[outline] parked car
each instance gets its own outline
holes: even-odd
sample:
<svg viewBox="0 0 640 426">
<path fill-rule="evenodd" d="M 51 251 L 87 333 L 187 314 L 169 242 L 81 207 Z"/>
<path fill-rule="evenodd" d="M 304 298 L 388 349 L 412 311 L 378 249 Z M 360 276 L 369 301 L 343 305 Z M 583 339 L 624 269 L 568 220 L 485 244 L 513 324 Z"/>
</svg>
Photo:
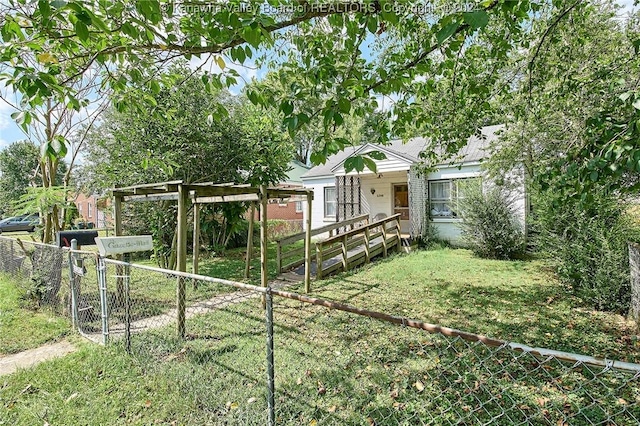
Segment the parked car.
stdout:
<svg viewBox="0 0 640 426">
<path fill-rule="evenodd" d="M 0 221 L 0 233 L 5 232 L 23 231 L 32 232 L 36 229 L 35 228 L 39 223 L 39 215 L 27 215 L 12 217 Z"/>
</svg>

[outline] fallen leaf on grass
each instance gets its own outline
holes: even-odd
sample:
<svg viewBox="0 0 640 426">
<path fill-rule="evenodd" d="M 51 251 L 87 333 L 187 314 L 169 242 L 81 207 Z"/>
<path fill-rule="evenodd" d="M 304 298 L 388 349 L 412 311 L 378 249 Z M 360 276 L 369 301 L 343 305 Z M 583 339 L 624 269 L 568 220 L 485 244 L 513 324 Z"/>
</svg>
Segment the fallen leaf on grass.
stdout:
<svg viewBox="0 0 640 426">
<path fill-rule="evenodd" d="M 337 409 L 336 405 L 334 405 L 328 408 L 328 412 L 333 413 L 337 410 Z"/>
<path fill-rule="evenodd" d="M 146 408 L 150 408 L 152 404 L 153 403 L 149 400 L 146 400 L 144 405 Z"/>
<path fill-rule="evenodd" d="M 68 403 L 72 400 L 78 397 L 78 393 L 76 392 L 75 392 L 69 396 L 65 401 L 67 403 Z"/>
<path fill-rule="evenodd" d="M 536 401 L 541 407 L 546 405 L 546 403 L 550 401 L 548 398 L 540 397 L 535 399 L 537 400 Z"/>
<path fill-rule="evenodd" d="M 422 392 L 424 389 L 425 388 L 423 383 L 419 380 L 417 380 L 414 384 L 414 386 L 417 390 L 418 392 Z"/>
</svg>

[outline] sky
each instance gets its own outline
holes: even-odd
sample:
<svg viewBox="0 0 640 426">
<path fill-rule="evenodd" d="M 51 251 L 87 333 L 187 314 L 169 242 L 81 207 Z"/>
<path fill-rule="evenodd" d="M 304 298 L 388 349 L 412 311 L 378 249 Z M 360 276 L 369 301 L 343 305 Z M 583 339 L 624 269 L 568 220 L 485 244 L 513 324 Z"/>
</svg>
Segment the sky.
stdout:
<svg viewBox="0 0 640 426">
<path fill-rule="evenodd" d="M 16 110 L 0 100 L 0 151 L 13 142 L 20 140 L 25 139 L 25 135 L 11 117 L 11 114 Z M 255 78 L 261 79 L 266 73 L 266 68 L 257 68 L 250 63 L 247 63 L 248 66 L 237 66 L 233 64 L 227 64 L 228 67 L 236 69 L 242 78 L 240 79 L 238 84 L 229 90 L 234 94 L 238 94 L 245 85 L 245 81 L 248 82 Z M 623 15 L 638 9 L 638 5 L 634 7 L 634 0 L 619 0 L 618 3 L 622 6 L 621 13 Z M 202 60 L 195 58 L 190 61 L 190 65 L 194 68 L 202 64 Z M 209 65 L 207 62 L 204 69 L 208 69 Z"/>
</svg>

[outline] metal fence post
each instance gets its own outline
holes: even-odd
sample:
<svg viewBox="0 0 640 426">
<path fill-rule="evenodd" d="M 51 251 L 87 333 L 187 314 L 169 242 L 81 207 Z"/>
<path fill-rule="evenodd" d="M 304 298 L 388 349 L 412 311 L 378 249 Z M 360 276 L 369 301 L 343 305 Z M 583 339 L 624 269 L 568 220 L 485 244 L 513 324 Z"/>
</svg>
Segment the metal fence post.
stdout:
<svg viewBox="0 0 640 426">
<path fill-rule="evenodd" d="M 107 267 L 102 256 L 98 256 L 97 267 L 98 282 L 99 288 L 101 308 L 102 329 L 103 337 L 103 344 L 107 346 L 109 338 L 108 317 L 107 281 L 106 276 Z"/>
<path fill-rule="evenodd" d="M 75 329 L 79 329 L 78 317 L 77 290 L 77 286 L 75 274 L 74 270 L 76 255 L 73 251 L 77 249 L 77 240 L 73 239 L 71 242 L 71 249 L 69 252 L 69 278 L 71 301 L 71 311 L 72 327 Z"/>
<path fill-rule="evenodd" d="M 130 253 L 124 253 L 124 261 L 126 264 L 124 268 L 124 280 L 125 296 L 124 300 L 125 308 L 125 346 L 127 353 L 131 353 L 131 324 L 130 301 Z"/>
<path fill-rule="evenodd" d="M 265 296 L 266 312 L 267 345 L 267 365 L 268 405 L 268 426 L 274 426 L 276 418 L 275 413 L 275 383 L 274 360 L 273 320 L 273 313 L 271 287 L 268 287 Z"/>
</svg>

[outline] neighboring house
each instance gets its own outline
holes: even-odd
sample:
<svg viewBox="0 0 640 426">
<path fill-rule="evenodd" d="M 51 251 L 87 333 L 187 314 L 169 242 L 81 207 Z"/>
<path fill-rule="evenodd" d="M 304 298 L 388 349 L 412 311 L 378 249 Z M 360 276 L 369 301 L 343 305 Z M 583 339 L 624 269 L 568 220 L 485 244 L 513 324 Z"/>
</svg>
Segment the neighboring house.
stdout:
<svg viewBox="0 0 640 426">
<path fill-rule="evenodd" d="M 95 194 L 88 195 L 79 192 L 76 197 L 75 202 L 79 216 L 85 223 L 92 223 L 95 228 L 105 228 L 112 225 L 111 214 L 108 210 L 106 201 Z"/>
<path fill-rule="evenodd" d="M 437 230 L 439 237 L 455 244 L 460 242 L 460 227 L 461 220 L 456 207 L 458 198 L 464 195 L 457 189 L 462 179 L 481 178 L 484 186 L 488 183 L 481 170 L 481 162 L 489 156 L 488 147 L 497 137 L 496 132 L 504 126 L 489 126 L 481 129 L 482 138 L 472 136 L 465 147 L 452 159 L 435 166 L 435 171 L 427 174 L 420 174 L 417 166 L 421 161 L 418 154 L 426 148 L 428 140 L 424 138 L 416 138 L 406 141 L 396 140 L 385 146 L 369 144 L 347 149 L 328 158 L 325 164 L 314 167 L 302 176 L 304 187 L 313 189 L 312 229 L 331 223 L 367 213 L 372 220 L 401 213 L 401 228 L 404 236 L 414 238 L 424 235 L 428 225 L 432 224 Z M 375 160 L 377 167 L 376 174 L 366 168 L 363 172 L 345 172 L 344 163 L 351 156 L 378 150 L 387 155 L 385 160 Z M 524 186 L 520 183 L 514 193 L 523 224 L 525 211 L 525 197 Z"/>
<path fill-rule="evenodd" d="M 267 215 L 270 220 L 278 220 L 299 221 L 302 225 L 304 200 L 286 199 L 270 199 L 267 208 Z M 289 164 L 290 171 L 287 174 L 287 178 L 276 186 L 279 188 L 302 188 L 303 184 L 301 176 L 309 171 L 309 167 L 297 161 L 293 160 Z M 256 218 L 258 218 L 258 213 L 256 213 Z"/>
</svg>

